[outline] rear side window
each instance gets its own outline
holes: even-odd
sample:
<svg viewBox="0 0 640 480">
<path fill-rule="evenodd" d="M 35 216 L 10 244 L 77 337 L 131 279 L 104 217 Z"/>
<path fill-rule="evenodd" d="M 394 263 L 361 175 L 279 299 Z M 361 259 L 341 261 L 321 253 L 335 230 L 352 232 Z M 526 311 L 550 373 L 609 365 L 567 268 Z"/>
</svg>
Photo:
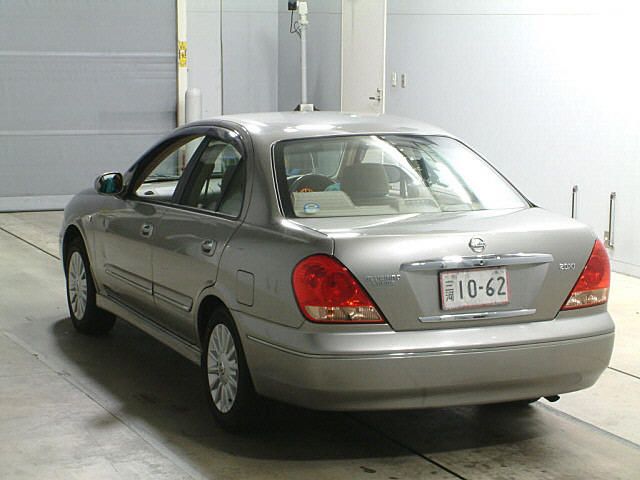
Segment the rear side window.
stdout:
<svg viewBox="0 0 640 480">
<path fill-rule="evenodd" d="M 201 150 L 201 154 L 197 161 L 181 202 L 182 204 L 200 209 L 222 213 L 226 215 L 235 216 L 240 214 L 243 199 L 245 180 L 245 168 L 241 154 L 232 144 L 216 139 L 209 139 L 206 144 Z"/>
<path fill-rule="evenodd" d="M 529 206 L 524 198 L 484 160 L 461 143 L 451 138 L 439 136 L 378 135 L 359 135 L 333 138 L 307 139 L 281 142 L 276 145 L 274 161 L 282 204 L 288 216 L 305 217 L 321 217 L 375 215 L 523 208 Z"/>
</svg>

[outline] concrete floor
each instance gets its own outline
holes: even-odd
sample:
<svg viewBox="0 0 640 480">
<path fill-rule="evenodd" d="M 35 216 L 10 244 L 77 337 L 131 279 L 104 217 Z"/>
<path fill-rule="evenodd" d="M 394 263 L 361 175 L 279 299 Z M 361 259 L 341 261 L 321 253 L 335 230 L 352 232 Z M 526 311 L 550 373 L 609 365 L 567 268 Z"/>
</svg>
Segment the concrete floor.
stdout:
<svg viewBox="0 0 640 480">
<path fill-rule="evenodd" d="M 271 479 L 420 479 L 640 479 L 640 318 L 638 302 L 640 279 L 614 274 L 610 308 L 618 326 L 613 361 L 595 388 L 564 396 L 554 405 L 543 400 L 525 409 L 490 407 L 445 408 L 422 411 L 350 414 L 311 412 L 278 405 L 268 428 L 252 435 L 237 436 L 224 433 L 210 419 L 198 387 L 198 367 L 121 321 L 109 337 L 97 339 L 76 334 L 68 320 L 63 275 L 58 255 L 57 236 L 62 212 L 0 214 L 0 479 L 82 479 L 160 478 Z"/>
</svg>

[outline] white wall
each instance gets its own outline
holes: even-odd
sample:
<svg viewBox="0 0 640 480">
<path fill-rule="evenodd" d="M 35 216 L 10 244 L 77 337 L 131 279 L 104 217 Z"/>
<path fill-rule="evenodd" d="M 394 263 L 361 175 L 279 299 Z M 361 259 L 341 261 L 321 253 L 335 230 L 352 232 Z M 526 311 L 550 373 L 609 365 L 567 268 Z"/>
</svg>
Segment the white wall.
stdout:
<svg viewBox="0 0 640 480">
<path fill-rule="evenodd" d="M 223 78 L 223 114 L 277 110 L 278 80 L 278 0 L 223 0 L 222 5 Z"/>
<path fill-rule="evenodd" d="M 278 39 L 279 35 L 278 14 L 278 0 L 187 0 L 187 22 L 189 87 L 200 88 L 202 95 L 204 118 L 225 114 L 276 110 L 278 93 Z"/>
<path fill-rule="evenodd" d="M 202 95 L 202 107 L 203 118 L 213 117 L 222 113 L 221 43 L 220 29 L 221 25 L 220 0 L 187 0 L 187 6 L 188 82 L 189 88 L 199 88 Z"/>
<path fill-rule="evenodd" d="M 615 270 L 640 275 L 640 198 L 634 193 L 640 182 L 640 36 L 638 8 L 631 2 L 542 1 L 431 1 L 389 0 L 387 51 L 387 73 L 407 72 L 407 89 L 387 87 L 387 112 L 422 119 L 439 125 L 468 141 L 498 167 L 533 201 L 543 207 L 568 215 L 570 211 L 571 185 L 579 184 L 579 219 L 591 225 L 601 238 L 608 222 L 608 194 L 617 191 L 616 247 L 611 251 Z"/>
</svg>

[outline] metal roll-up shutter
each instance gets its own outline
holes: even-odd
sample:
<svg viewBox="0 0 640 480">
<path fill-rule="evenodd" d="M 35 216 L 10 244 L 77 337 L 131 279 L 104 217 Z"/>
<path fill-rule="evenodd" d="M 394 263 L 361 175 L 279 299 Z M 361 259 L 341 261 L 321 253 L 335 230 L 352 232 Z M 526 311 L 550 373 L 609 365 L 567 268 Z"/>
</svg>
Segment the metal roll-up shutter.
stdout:
<svg viewBox="0 0 640 480">
<path fill-rule="evenodd" d="M 62 208 L 74 193 L 91 185 L 96 176 L 105 171 L 124 170 L 155 140 L 176 125 L 176 0 L 34 0 L 22 1 L 0 0 L 0 211 Z"/>
</svg>

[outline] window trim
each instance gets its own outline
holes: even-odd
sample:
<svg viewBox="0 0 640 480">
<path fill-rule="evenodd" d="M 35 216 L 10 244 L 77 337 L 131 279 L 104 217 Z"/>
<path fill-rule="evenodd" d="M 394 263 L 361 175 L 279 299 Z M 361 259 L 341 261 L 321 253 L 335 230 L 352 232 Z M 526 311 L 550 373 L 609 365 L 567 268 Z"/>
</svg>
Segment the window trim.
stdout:
<svg viewBox="0 0 640 480">
<path fill-rule="evenodd" d="M 126 187 L 120 198 L 127 200 L 174 208 L 217 217 L 226 220 L 236 221 L 243 217 L 250 193 L 249 184 L 250 180 L 249 155 L 252 150 L 251 139 L 241 130 L 231 122 L 224 125 L 197 125 L 173 133 L 161 140 L 141 156 L 129 169 L 126 174 Z M 245 181 L 242 204 L 238 216 L 233 216 L 222 213 L 181 204 L 187 185 L 191 182 L 191 178 L 194 174 L 193 170 L 203 151 L 205 142 L 214 139 L 227 142 L 233 145 L 241 155 L 242 161 L 244 165 Z M 154 200 L 148 197 L 140 197 L 135 195 L 134 186 L 150 165 L 171 146 L 186 137 L 197 137 L 202 136 L 203 140 L 194 154 L 193 161 L 189 162 L 180 179 L 171 201 Z"/>
</svg>

